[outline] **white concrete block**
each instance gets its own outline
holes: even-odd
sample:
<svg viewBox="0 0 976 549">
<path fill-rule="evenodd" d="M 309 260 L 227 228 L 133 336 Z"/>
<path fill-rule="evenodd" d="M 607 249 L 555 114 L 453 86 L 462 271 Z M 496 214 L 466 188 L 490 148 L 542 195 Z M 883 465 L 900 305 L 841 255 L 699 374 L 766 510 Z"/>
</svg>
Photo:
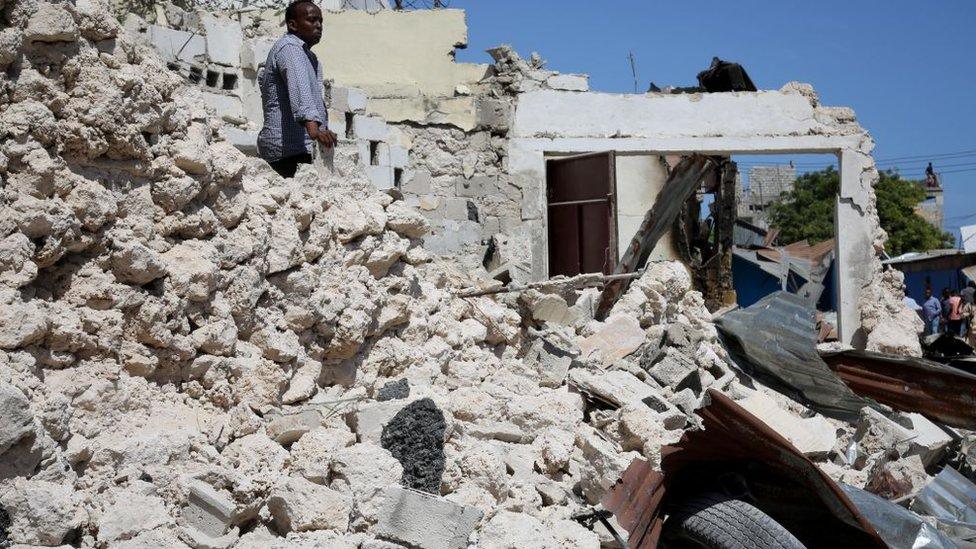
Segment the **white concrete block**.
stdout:
<svg viewBox="0 0 976 549">
<path fill-rule="evenodd" d="M 228 18 L 217 17 L 207 12 L 200 11 L 199 15 L 206 37 L 206 53 L 210 61 L 217 64 L 236 67 L 241 65 L 241 58 L 243 43 L 243 30 L 238 22 Z"/>
<path fill-rule="evenodd" d="M 443 255 L 450 255 L 460 252 L 464 247 L 479 244 L 481 240 L 481 225 L 475 222 L 469 221 L 444 220 L 437 222 L 432 222 L 431 231 L 424 239 L 425 248 L 432 253 Z"/>
<path fill-rule="evenodd" d="M 238 97 L 231 95 L 220 94 L 204 91 L 201 94 L 205 103 L 214 109 L 219 117 L 226 121 L 237 124 L 241 124 L 246 123 L 246 119 L 242 100 Z"/>
<path fill-rule="evenodd" d="M 905 413 L 913 424 L 911 444 L 909 454 L 919 455 L 926 466 L 933 464 L 939 459 L 953 440 L 946 432 L 922 415 L 917 413 Z"/>
<path fill-rule="evenodd" d="M 331 131 L 335 132 L 340 139 L 344 139 L 346 134 L 346 124 L 345 113 L 331 109 L 328 109 L 328 126 Z"/>
<path fill-rule="evenodd" d="M 559 90 L 574 91 L 589 91 L 588 79 L 588 75 L 576 74 L 558 74 L 549 77 L 545 82 L 551 88 Z"/>
<path fill-rule="evenodd" d="M 370 165 L 367 169 L 370 180 L 379 191 L 394 187 L 393 170 L 392 166 L 376 166 Z"/>
<path fill-rule="evenodd" d="M 255 38 L 253 39 L 247 39 L 244 43 L 241 52 L 241 67 L 251 70 L 256 71 L 265 64 L 268 55 L 275 40 L 264 38 Z"/>
<path fill-rule="evenodd" d="M 245 130 L 231 126 L 224 126 L 221 130 L 221 134 L 234 146 L 242 152 L 250 156 L 257 156 L 256 143 L 258 132 Z"/>
<path fill-rule="evenodd" d="M 390 158 L 390 165 L 396 168 L 406 168 L 409 164 L 409 157 L 408 150 L 402 147 L 396 146 L 390 146 L 389 152 Z"/>
<path fill-rule="evenodd" d="M 482 517 L 482 512 L 476 508 L 462 506 L 439 497 L 393 485 L 383 491 L 384 502 L 375 531 L 379 537 L 396 541 L 412 547 L 421 547 L 425 549 L 462 549 L 468 546 L 468 538 Z"/>
<path fill-rule="evenodd" d="M 153 47 L 165 61 L 182 61 L 190 63 L 205 61 L 206 56 L 206 42 L 202 36 L 155 25 L 149 25 L 149 40 Z"/>
<path fill-rule="evenodd" d="M 362 139 L 376 141 L 385 141 L 389 134 L 389 130 L 385 121 L 380 118 L 357 114 L 353 120 L 354 134 L 357 139 Z"/>
<path fill-rule="evenodd" d="M 332 88 L 331 93 L 331 102 L 327 107 L 344 112 L 350 112 L 361 113 L 365 112 L 367 104 L 367 97 L 364 91 L 356 88 L 337 86 Z"/>
</svg>

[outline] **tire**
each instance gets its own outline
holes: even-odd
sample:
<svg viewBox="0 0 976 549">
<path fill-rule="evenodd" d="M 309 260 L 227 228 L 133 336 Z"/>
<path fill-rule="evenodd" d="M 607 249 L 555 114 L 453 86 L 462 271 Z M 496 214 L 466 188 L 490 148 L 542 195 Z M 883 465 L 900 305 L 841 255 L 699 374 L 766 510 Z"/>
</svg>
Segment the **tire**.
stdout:
<svg viewBox="0 0 976 549">
<path fill-rule="evenodd" d="M 665 538 L 690 542 L 694 545 L 711 549 L 805 549 L 804 545 L 785 528 L 765 513 L 748 503 L 719 494 L 704 494 L 672 506 L 670 515 L 664 525 Z"/>
</svg>

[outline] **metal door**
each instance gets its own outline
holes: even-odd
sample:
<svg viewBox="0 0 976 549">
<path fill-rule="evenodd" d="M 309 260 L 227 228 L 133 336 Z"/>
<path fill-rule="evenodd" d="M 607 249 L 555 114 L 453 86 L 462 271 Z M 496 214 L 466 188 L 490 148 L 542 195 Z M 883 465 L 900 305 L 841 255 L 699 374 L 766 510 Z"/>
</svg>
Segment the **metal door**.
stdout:
<svg viewBox="0 0 976 549">
<path fill-rule="evenodd" d="M 615 154 L 611 151 L 551 159 L 547 161 L 547 188 L 549 276 L 565 275 L 571 276 L 583 273 L 601 272 L 608 274 L 613 272 L 617 261 L 615 182 Z"/>
</svg>

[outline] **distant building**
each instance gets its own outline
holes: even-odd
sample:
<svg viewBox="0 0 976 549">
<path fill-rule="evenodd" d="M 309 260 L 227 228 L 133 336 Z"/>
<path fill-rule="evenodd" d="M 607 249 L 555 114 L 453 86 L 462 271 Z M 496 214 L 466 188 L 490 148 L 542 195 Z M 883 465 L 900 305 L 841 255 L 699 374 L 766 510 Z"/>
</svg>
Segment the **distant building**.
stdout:
<svg viewBox="0 0 976 549">
<path fill-rule="evenodd" d="M 944 218 L 944 213 L 943 190 L 941 185 L 931 186 L 922 184 L 922 188 L 926 193 L 926 199 L 915 207 L 915 212 L 929 223 L 938 229 L 942 230 Z"/>
<path fill-rule="evenodd" d="M 770 166 L 754 166 L 749 169 L 749 187 L 745 189 L 741 177 L 737 182 L 738 210 L 738 218 L 758 227 L 765 229 L 769 228 L 766 211 L 770 205 L 781 200 L 782 194 L 792 192 L 795 186 L 796 170 L 792 164 Z"/>
</svg>

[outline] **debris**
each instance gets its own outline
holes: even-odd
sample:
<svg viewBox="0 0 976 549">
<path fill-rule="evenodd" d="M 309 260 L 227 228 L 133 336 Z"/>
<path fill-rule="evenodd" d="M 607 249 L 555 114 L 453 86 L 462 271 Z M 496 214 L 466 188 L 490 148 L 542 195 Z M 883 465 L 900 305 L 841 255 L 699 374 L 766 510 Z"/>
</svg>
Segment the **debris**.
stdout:
<svg viewBox="0 0 976 549">
<path fill-rule="evenodd" d="M 826 457 L 834 448 L 837 442 L 836 429 L 831 423 L 821 416 L 806 418 L 797 417 L 781 407 L 772 398 L 758 391 L 751 394 L 746 398 L 735 402 L 750 413 L 763 421 L 768 426 L 784 437 L 803 454 L 811 458 Z"/>
<path fill-rule="evenodd" d="M 704 71 L 700 72 L 697 77 L 700 86 L 706 91 L 711 93 L 720 92 L 755 92 L 757 89 L 741 64 L 721 60 L 717 57 L 713 57 L 710 67 Z"/>
</svg>

